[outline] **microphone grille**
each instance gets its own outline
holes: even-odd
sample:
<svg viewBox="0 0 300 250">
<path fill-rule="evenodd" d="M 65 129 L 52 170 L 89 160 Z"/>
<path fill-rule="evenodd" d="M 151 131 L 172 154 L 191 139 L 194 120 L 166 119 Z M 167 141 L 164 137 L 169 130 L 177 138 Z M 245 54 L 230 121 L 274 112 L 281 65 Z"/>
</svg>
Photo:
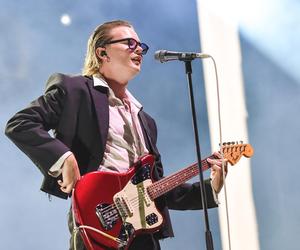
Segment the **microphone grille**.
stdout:
<svg viewBox="0 0 300 250">
<path fill-rule="evenodd" d="M 163 59 L 165 55 L 166 51 L 167 50 L 159 50 L 157 51 L 156 51 L 154 56 L 155 60 L 160 60 L 158 61 L 163 62 Z"/>
</svg>

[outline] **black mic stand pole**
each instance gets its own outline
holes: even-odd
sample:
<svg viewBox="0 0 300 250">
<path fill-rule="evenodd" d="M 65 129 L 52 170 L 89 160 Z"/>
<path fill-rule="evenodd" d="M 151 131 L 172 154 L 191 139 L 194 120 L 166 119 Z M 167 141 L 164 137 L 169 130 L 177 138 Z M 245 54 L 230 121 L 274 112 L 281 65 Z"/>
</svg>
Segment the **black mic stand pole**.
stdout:
<svg viewBox="0 0 300 250">
<path fill-rule="evenodd" d="M 210 231 L 209 224 L 207 208 L 207 201 L 204 182 L 203 176 L 201 159 L 200 146 L 198 132 L 197 121 L 194 98 L 192 82 L 192 70 L 191 61 L 194 59 L 183 59 L 181 60 L 185 62 L 185 66 L 187 77 L 189 87 L 190 101 L 191 106 L 193 123 L 194 133 L 196 148 L 198 164 L 200 181 L 200 188 L 202 197 L 202 205 L 204 213 L 205 225 L 206 246 L 207 250 L 213 250 L 213 242 L 212 235 Z"/>
</svg>

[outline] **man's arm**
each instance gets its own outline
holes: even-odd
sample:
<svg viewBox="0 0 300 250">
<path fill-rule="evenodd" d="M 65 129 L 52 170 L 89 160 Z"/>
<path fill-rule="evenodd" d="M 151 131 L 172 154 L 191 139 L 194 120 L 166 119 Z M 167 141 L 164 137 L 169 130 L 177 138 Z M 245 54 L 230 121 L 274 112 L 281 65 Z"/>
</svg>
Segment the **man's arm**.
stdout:
<svg viewBox="0 0 300 250">
<path fill-rule="evenodd" d="M 193 184 L 186 183 L 176 188 L 171 191 L 166 195 L 168 207 L 171 209 L 180 210 L 188 210 L 201 209 L 203 208 L 201 198 L 200 184 L 201 183 L 197 182 Z M 210 179 L 204 180 L 204 185 L 206 196 L 208 209 L 209 208 L 217 207 L 218 202 L 217 199 L 217 195 L 220 191 L 223 186 L 223 181 L 222 162 L 221 155 L 217 152 L 213 154 L 218 158 L 216 159 L 209 159 L 208 157 L 208 162 L 211 166 L 211 172 Z M 227 163 L 225 159 L 225 177 L 227 173 Z"/>
<path fill-rule="evenodd" d="M 70 150 L 67 146 L 57 139 L 52 137 L 48 132 L 51 129 L 55 129 L 59 122 L 64 105 L 66 93 L 63 87 L 62 80 L 63 82 L 62 75 L 54 75 L 49 78 L 48 85 L 49 86 L 44 95 L 29 104 L 31 105 L 15 114 L 8 122 L 5 130 L 5 134 L 35 163 L 43 174 L 43 175 L 47 175 L 50 168 L 63 154 Z"/>
</svg>

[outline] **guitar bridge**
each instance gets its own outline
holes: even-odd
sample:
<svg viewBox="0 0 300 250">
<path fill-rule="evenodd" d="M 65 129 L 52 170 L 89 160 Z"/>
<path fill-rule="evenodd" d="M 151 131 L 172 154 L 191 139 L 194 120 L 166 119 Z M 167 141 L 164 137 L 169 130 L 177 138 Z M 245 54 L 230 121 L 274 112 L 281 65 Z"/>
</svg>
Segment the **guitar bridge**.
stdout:
<svg viewBox="0 0 300 250">
<path fill-rule="evenodd" d="M 126 217 L 131 217 L 133 214 L 133 210 L 130 204 L 130 203 L 126 197 L 124 197 L 119 193 L 117 193 L 114 197 L 113 199 L 117 209 L 123 220 L 124 222 Z"/>
<path fill-rule="evenodd" d="M 96 206 L 96 214 L 102 226 L 105 230 L 111 230 L 116 223 L 116 222 L 119 217 L 117 209 L 108 204 L 100 204 Z"/>
</svg>

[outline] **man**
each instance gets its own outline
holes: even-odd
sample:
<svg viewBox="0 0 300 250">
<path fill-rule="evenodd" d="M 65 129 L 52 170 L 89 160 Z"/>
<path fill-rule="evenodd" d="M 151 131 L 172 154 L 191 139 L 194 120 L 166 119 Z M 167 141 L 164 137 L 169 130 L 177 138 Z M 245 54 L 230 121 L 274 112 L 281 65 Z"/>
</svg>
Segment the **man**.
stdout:
<svg viewBox="0 0 300 250">
<path fill-rule="evenodd" d="M 141 41 L 133 28 L 128 22 L 119 20 L 105 23 L 99 26 L 89 38 L 87 52 L 82 76 L 70 76 L 62 74 L 54 74 L 48 80 L 45 93 L 9 120 L 6 129 L 6 134 L 37 166 L 45 177 L 41 189 L 49 194 L 64 198 L 69 196 L 76 182 L 83 175 L 94 170 L 124 172 L 143 155 L 150 153 L 155 156 L 155 165 L 153 173 L 154 180 L 162 179 L 163 169 L 157 147 L 156 149 L 157 132 L 154 120 L 142 110 L 142 105 L 127 91 L 127 85 L 132 78 L 140 72 L 143 58 L 149 47 Z M 168 209 L 202 209 L 200 194 L 199 183 L 181 185 L 164 196 L 156 200 L 156 204 L 163 214 L 165 222 L 160 231 L 153 234 L 144 234 L 135 238 L 129 249 L 160 249 L 158 239 L 174 236 L 169 218 Z M 213 195 L 214 190 L 217 194 L 223 186 L 221 165 L 222 161 L 218 159 L 208 161 L 212 166 L 211 180 L 206 180 L 205 185 L 208 203 L 208 207 L 217 207 Z M 85 249 L 80 237 L 77 244 L 77 250 Z M 54 137 L 50 136 L 48 132 L 51 128 L 54 132 Z M 71 215 L 69 225 L 71 231 L 73 226 Z M 70 250 L 74 247 L 71 240 Z"/>
</svg>

